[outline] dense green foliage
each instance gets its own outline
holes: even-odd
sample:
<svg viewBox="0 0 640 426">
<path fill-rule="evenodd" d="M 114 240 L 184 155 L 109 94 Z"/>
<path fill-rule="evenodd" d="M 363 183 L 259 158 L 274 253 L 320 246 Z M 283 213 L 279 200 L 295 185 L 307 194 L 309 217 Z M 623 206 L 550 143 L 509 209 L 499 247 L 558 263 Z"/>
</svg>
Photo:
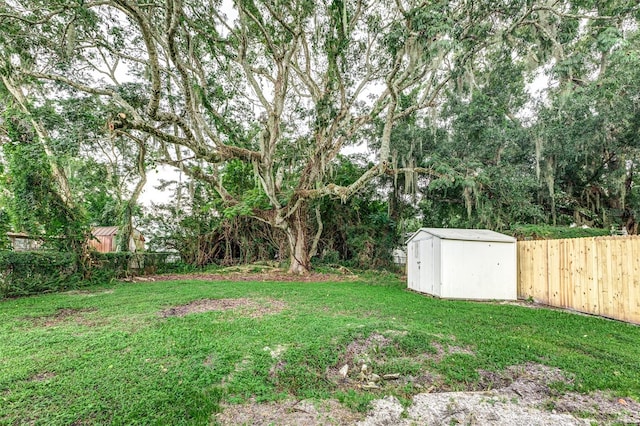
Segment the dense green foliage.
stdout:
<svg viewBox="0 0 640 426">
<path fill-rule="evenodd" d="M 74 253 L 42 252 L 5 252 L 0 252 L 0 298 L 13 297 L 58 291 L 78 287 L 83 277 L 77 270 L 77 262 Z"/>
<path fill-rule="evenodd" d="M 542 239 L 554 239 L 577 238 L 592 237 L 607 236 L 611 235 L 611 231 L 607 229 L 574 227 L 566 227 L 546 225 L 518 225 L 505 232 L 515 237 L 519 240 Z"/>
<path fill-rule="evenodd" d="M 43 99 L 45 105 L 39 106 L 31 105 L 25 109 L 22 93 L 7 80 L 0 83 L 0 98 L 3 108 L 0 118 L 1 140 L 0 199 L 2 227 L 5 231 L 24 232 L 42 240 L 45 248 L 76 252 L 78 260 L 86 255 L 90 226 L 122 226 L 123 231 L 140 212 L 137 202 L 136 183 L 144 180 L 144 172 L 139 169 L 140 152 L 145 151 L 136 144 L 130 145 L 117 138 L 107 138 L 100 114 L 105 114 L 104 106 L 98 98 L 82 97 Z M 17 95 L 9 93 L 18 90 Z"/>
<path fill-rule="evenodd" d="M 84 263 L 85 267 L 81 268 L 75 252 L 38 251 L 24 252 L 0 251 L 0 299 L 10 297 L 16 297 L 69 290 L 100 282 L 104 283 L 116 278 L 120 278 L 143 273 L 159 273 L 173 271 L 182 267 L 180 263 L 166 261 L 173 253 L 149 253 L 137 254 L 125 252 L 109 253 L 90 253 L 88 261 Z"/>
<path fill-rule="evenodd" d="M 0 250 L 9 250 L 11 249 L 10 245 L 10 241 L 7 234 L 11 229 L 10 222 L 10 218 L 5 209 L 0 206 Z"/>
<path fill-rule="evenodd" d="M 79 252 L 86 238 L 87 226 L 82 211 L 67 200 L 56 185 L 51 166 L 46 153 L 32 129 L 26 124 L 24 116 L 8 109 L 5 113 L 4 121 L 8 139 L 2 146 L 6 167 L 3 187 L 7 190 L 1 196 L 4 207 L 3 211 L 7 216 L 14 229 L 42 237 L 47 244 L 64 251 L 69 250 Z"/>
<path fill-rule="evenodd" d="M 198 267 L 214 264 L 227 266 L 238 263 L 249 263 L 259 260 L 275 260 L 280 250 L 286 254 L 284 235 L 260 222 L 246 217 L 241 211 L 251 207 L 239 205 L 229 209 L 225 209 L 219 197 L 209 186 L 191 182 L 187 184 L 177 184 L 174 189 L 171 202 L 154 204 L 142 223 L 149 236 L 148 243 L 151 249 L 164 250 L 168 249 L 177 251 L 183 262 Z M 231 167 L 228 179 L 234 179 L 236 185 L 242 185 L 246 190 L 245 203 L 251 203 L 251 194 L 255 183 L 250 172 L 243 172 Z"/>
<path fill-rule="evenodd" d="M 622 228 L 636 235 L 640 196 L 636 179 L 640 150 L 640 41 L 638 4 L 631 0 L 500 1 L 450 2 L 364 2 L 360 0 L 309 2 L 231 1 L 223 6 L 191 0 L 143 3 L 109 0 L 95 4 L 72 0 L 0 2 L 0 75 L 2 166 L 0 173 L 0 223 L 68 246 L 81 257 L 89 225 L 119 225 L 127 235 L 144 216 L 137 204 L 148 172 L 161 165 L 181 170 L 175 196 L 145 215 L 146 233 L 156 248 L 178 250 L 185 261 L 197 266 L 267 260 L 288 261 L 291 272 L 306 273 L 312 261 L 376 267 L 388 265 L 390 251 L 420 226 L 488 228 L 505 232 L 519 225 L 584 225 L 599 229 Z M 344 156 L 346 149 L 356 147 L 367 154 Z"/>
<path fill-rule="evenodd" d="M 503 304 L 440 300 L 408 292 L 396 277 L 379 273 L 349 282 L 312 283 L 171 281 L 102 285 L 71 292 L 0 301 L 0 402 L 0 420 L 11 425 L 35 421 L 55 426 L 77 423 L 212 424 L 223 403 L 262 402 L 291 398 L 338 399 L 350 408 L 364 410 L 371 399 L 393 394 L 406 400 L 423 391 L 409 381 L 375 390 L 345 389 L 328 378 L 327 369 L 338 368 L 347 351 L 377 333 L 389 338 L 389 346 L 371 347 L 370 371 L 380 374 L 397 373 L 404 377 L 424 375 L 433 379 L 434 391 L 482 389 L 481 371 L 499 373 L 509 366 L 533 363 L 557 367 L 574 378 L 557 392 L 610 390 L 618 397 L 640 397 L 640 378 L 637 373 L 637 349 L 640 342 L 640 328 L 629 324 L 559 311 Z M 161 313 L 193 301 L 226 298 L 272 308 L 261 313 L 243 305 L 231 309 L 164 317 Z M 432 359 L 436 346 L 466 348 L 469 353 L 450 353 Z M 276 360 L 268 352 L 279 347 L 284 348 Z"/>
<path fill-rule="evenodd" d="M 315 206 L 320 216 L 323 228 L 318 242 L 317 263 L 339 263 L 359 268 L 382 268 L 391 266 L 391 251 L 402 243 L 396 220 L 390 215 L 388 201 L 377 190 L 380 182 L 376 181 L 364 186 L 357 195 L 344 202 L 340 200 L 327 198 L 318 201 Z M 333 168 L 330 179 L 339 185 L 347 186 L 358 178 L 366 167 L 358 159 L 339 156 Z M 312 217 L 309 222 L 313 223 Z"/>
<path fill-rule="evenodd" d="M 287 259 L 287 241 L 284 233 L 259 221 L 247 217 L 245 213 L 257 203 L 265 201 L 259 197 L 260 192 L 250 170 L 243 169 L 240 163 L 230 163 L 223 171 L 226 185 L 244 193 L 243 203 L 230 208 L 225 208 L 219 197 L 208 185 L 195 184 L 178 185 L 175 189 L 172 203 L 155 205 L 142 224 L 151 230 L 150 246 L 155 249 L 167 248 L 177 250 L 184 262 L 200 267 L 210 264 L 227 265 L 260 261 L 281 261 Z M 333 264 L 338 263 L 361 268 L 391 267 L 391 252 L 399 243 L 400 237 L 394 220 L 390 218 L 387 203 L 383 196 L 377 194 L 375 184 L 368 185 L 356 196 L 344 202 L 328 198 L 321 199 L 312 204 L 312 209 L 305 218 L 310 234 L 316 232 L 318 226 L 318 214 L 322 230 L 318 238 L 314 262 L 318 264 Z M 357 179 L 364 167 L 344 156 L 339 156 L 333 167 L 331 179 L 341 185 L 347 185 Z"/>
</svg>

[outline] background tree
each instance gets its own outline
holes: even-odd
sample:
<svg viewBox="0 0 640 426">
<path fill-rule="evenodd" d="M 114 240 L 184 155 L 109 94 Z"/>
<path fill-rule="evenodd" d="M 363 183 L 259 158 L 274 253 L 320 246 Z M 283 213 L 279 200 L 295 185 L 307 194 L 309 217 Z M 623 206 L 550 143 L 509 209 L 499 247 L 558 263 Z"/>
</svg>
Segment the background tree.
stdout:
<svg viewBox="0 0 640 426">
<path fill-rule="evenodd" d="M 523 33 L 544 26 L 553 30 L 561 20 L 548 17 L 578 20 L 570 15 L 570 3 L 524 2 L 417 2 L 371 3 L 336 0 L 328 3 L 237 1 L 225 15 L 216 5 L 184 0 L 140 4 L 129 0 L 76 3 L 71 1 L 47 2 L 32 0 L 17 4 L 4 2 L 0 16 L 7 31 L 2 41 L 5 70 L 24 85 L 36 80 L 50 87 L 61 84 L 68 91 L 94 94 L 108 99 L 120 112 L 110 121 L 112 129 L 135 140 L 149 134 L 160 147 L 163 162 L 177 166 L 193 178 L 211 184 L 228 209 L 247 203 L 243 195 L 225 189 L 220 176 L 224 162 L 232 160 L 251 164 L 266 204 L 251 206 L 250 216 L 283 231 L 288 240 L 291 272 L 303 273 L 308 270 L 312 245 L 307 221 L 310 204 L 317 197 L 334 196 L 346 201 L 377 176 L 393 172 L 391 164 L 391 133 L 397 122 L 417 111 L 437 108 L 437 101 L 447 83 L 470 72 L 493 45 L 507 41 L 516 49 Z M 346 187 L 325 180 L 334 158 L 346 144 L 353 143 L 375 120 L 383 123 L 376 163 Z M 119 64 L 126 64 L 128 78 L 141 87 L 139 98 L 126 98 L 126 83 L 119 82 L 115 72 Z M 400 99 L 411 94 L 412 102 L 405 105 Z M 186 155 L 176 154 L 186 148 Z"/>
<path fill-rule="evenodd" d="M 6 214 L 16 230 L 42 237 L 46 242 L 62 250 L 67 250 L 80 254 L 84 253 L 85 242 L 88 235 L 83 210 L 72 204 L 57 185 L 52 168 L 52 163 L 30 124 L 31 118 L 10 108 L 6 108 L 3 123 L 7 138 L 3 144 L 5 167 L 2 196 Z"/>
<path fill-rule="evenodd" d="M 325 263 L 339 263 L 361 268 L 375 268 L 388 267 L 391 263 L 392 251 L 401 244 L 402 238 L 396 223 L 390 214 L 386 191 L 387 187 L 381 177 L 371 181 L 356 194 L 345 202 L 329 198 L 317 199 L 314 206 L 315 218 L 321 233 L 317 233 L 315 247 L 319 260 Z M 347 186 L 361 176 L 363 171 L 371 167 L 363 156 L 348 157 L 340 155 L 327 178 L 338 185 Z"/>
<path fill-rule="evenodd" d="M 618 52 L 633 52 L 633 34 L 638 5 L 628 0 L 558 2 L 507 0 L 499 1 L 373 2 L 335 0 L 327 3 L 238 0 L 223 11 L 220 5 L 192 0 L 151 1 L 111 0 L 93 2 L 26 0 L 0 2 L 2 82 L 44 150 L 53 178 L 66 204 L 75 203 L 66 170 L 59 167 L 52 143 L 65 133 L 43 120 L 39 109 L 65 103 L 74 112 L 73 102 L 92 112 L 68 120 L 88 124 L 82 129 L 69 125 L 75 140 L 110 141 L 124 162 L 117 175 L 126 169 L 143 185 L 146 167 L 161 163 L 179 168 L 199 188 L 190 215 L 207 205 L 216 210 L 206 228 L 219 229 L 224 219 L 250 218 L 252 233 L 261 226 L 271 227 L 274 241 L 285 235 L 291 272 L 304 273 L 320 247 L 326 222 L 335 219 L 323 213 L 323 203 L 360 197 L 379 213 L 377 194 L 362 196 L 371 183 L 383 194 L 394 193 L 387 210 L 388 224 L 404 223 L 401 210 L 413 215 L 415 188 L 428 185 L 422 205 L 425 221 L 434 219 L 433 211 L 451 211 L 433 223 L 504 228 L 514 222 L 543 220 L 545 210 L 556 221 L 559 201 L 564 216 L 566 200 L 579 200 L 575 188 L 601 182 L 610 195 L 608 180 L 619 182 L 632 176 L 634 154 L 619 147 L 632 145 L 632 127 L 607 114 L 606 93 L 622 93 L 627 89 L 608 70 L 617 66 L 631 77 L 634 71 L 617 58 Z M 528 104 L 523 79 L 547 67 L 556 86 L 532 123 L 519 120 Z M 365 167 L 349 165 L 359 175 L 340 181 L 332 170 L 347 167 L 338 155 L 345 146 L 365 142 L 376 151 Z M 594 154 L 604 139 L 616 157 L 583 157 L 586 169 L 570 158 L 570 142 Z M 626 208 L 633 183 L 620 187 L 617 204 Z M 580 128 L 612 129 L 594 139 L 580 133 Z M 627 108 L 629 122 L 636 120 L 634 100 L 618 105 Z M 562 140 L 561 129 L 576 125 L 571 141 Z M 134 204 L 121 199 L 126 218 L 130 218 Z M 588 102 L 587 92 L 601 100 Z M 130 193 L 135 201 L 139 186 Z M 576 102 L 562 103 L 573 95 Z"/>
<path fill-rule="evenodd" d="M 524 126 L 518 116 L 525 107 L 529 97 L 525 91 L 525 71 L 521 62 L 514 61 L 508 51 L 500 51 L 486 58 L 490 65 L 482 72 L 476 72 L 470 87 L 466 90 L 464 82 L 459 82 L 448 91 L 448 100 L 442 112 L 442 124 L 439 129 L 439 143 L 433 142 L 425 166 L 440 170 L 442 175 L 431 182 L 425 190 L 421 206 L 427 226 L 444 227 L 482 227 L 499 230 L 504 230 L 516 223 L 530 223 L 542 219 L 542 211 L 536 204 L 536 195 L 537 186 L 531 162 L 532 155 L 530 130 Z"/>
<path fill-rule="evenodd" d="M 182 261 L 195 266 L 205 266 L 211 264 L 229 265 L 259 261 L 272 261 L 281 259 L 286 253 L 286 239 L 284 234 L 262 222 L 253 220 L 242 212 L 243 207 L 238 205 L 235 209 L 225 209 L 219 195 L 209 185 L 193 180 L 185 182 L 179 181 L 163 181 L 161 185 L 166 189 L 171 188 L 173 194 L 167 202 L 153 203 L 150 213 L 146 217 L 142 224 L 147 234 L 152 236 L 149 243 L 151 249 L 175 250 L 180 253 Z M 248 192 L 257 186 L 251 170 L 240 162 L 231 162 L 226 165 L 226 170 L 223 177 L 227 185 L 243 187 Z"/>
<path fill-rule="evenodd" d="M 615 64 L 635 62 L 637 48 L 633 10 L 638 7 L 628 2 L 600 2 L 595 10 L 587 11 L 587 3 L 573 2 L 573 11 L 564 13 L 545 11 L 536 17 L 540 20 L 525 30 L 529 33 L 522 35 L 531 42 L 526 50 L 514 54 L 510 43 L 501 44 L 484 56 L 485 66 L 454 82 L 447 93 L 449 100 L 432 126 L 431 137 L 427 132 L 419 144 L 431 146 L 423 157 L 423 166 L 439 171 L 440 176 L 424 183 L 428 188 L 421 202 L 425 225 L 432 226 L 487 227 L 500 230 L 517 223 L 549 222 L 567 224 L 574 222 L 594 226 L 625 225 L 633 231 L 636 207 L 624 200 L 628 194 L 634 194 L 633 173 L 637 159 L 634 134 L 626 130 L 637 108 L 637 101 L 625 94 L 636 79 Z M 525 78 L 539 74 L 541 64 L 545 64 L 551 85 L 537 107 L 524 89 Z M 532 43 L 540 43 L 540 48 L 533 52 Z"/>
<path fill-rule="evenodd" d="M 637 97 L 630 95 L 632 90 L 637 90 L 638 42 L 637 28 L 620 16 L 586 26 L 580 43 L 572 53 L 566 52 L 552 70 L 557 86 L 549 92 L 549 102 L 540 108 L 535 129 L 537 162 L 546 191 L 542 192 L 549 201 L 552 221 L 573 221 L 594 226 L 607 226 L 621 222 L 634 231 L 635 213 L 639 206 L 633 202 L 637 199 L 633 178 L 638 158 L 637 113 L 639 105 Z M 614 14 L 616 3 L 607 3 L 606 11 Z"/>
<path fill-rule="evenodd" d="M 62 240 L 77 241 L 69 246 L 81 248 L 89 235 L 89 225 L 119 225 L 121 250 L 129 251 L 129 237 L 133 228 L 133 215 L 139 212 L 137 202 L 146 181 L 146 141 L 127 137 L 126 143 L 121 135 L 109 133 L 103 118 L 110 112 L 98 97 L 90 96 L 51 99 L 25 95 L 23 89 L 14 86 L 5 92 L 6 108 L 3 122 L 6 138 L 3 149 L 7 162 L 7 201 L 12 207 L 14 228 L 40 235 L 43 227 L 58 226 L 46 234 Z M 50 208 L 57 209 L 83 231 L 72 235 L 60 228 L 60 222 L 52 223 Z"/>
</svg>

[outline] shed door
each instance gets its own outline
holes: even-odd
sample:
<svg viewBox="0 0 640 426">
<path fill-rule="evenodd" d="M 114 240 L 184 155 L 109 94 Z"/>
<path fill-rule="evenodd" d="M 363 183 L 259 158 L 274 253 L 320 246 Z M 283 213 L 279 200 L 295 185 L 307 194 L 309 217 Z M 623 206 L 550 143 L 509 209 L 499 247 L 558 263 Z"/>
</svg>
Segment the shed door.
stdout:
<svg viewBox="0 0 640 426">
<path fill-rule="evenodd" d="M 420 257 L 418 266 L 420 279 L 420 291 L 431 294 L 434 294 L 434 282 L 435 278 L 434 271 L 434 261 L 433 238 L 418 241 L 420 248 Z"/>
<path fill-rule="evenodd" d="M 407 265 L 408 283 L 408 287 L 413 290 L 420 291 L 420 281 L 419 268 L 420 260 L 419 241 L 412 241 L 408 244 L 407 253 Z"/>
</svg>

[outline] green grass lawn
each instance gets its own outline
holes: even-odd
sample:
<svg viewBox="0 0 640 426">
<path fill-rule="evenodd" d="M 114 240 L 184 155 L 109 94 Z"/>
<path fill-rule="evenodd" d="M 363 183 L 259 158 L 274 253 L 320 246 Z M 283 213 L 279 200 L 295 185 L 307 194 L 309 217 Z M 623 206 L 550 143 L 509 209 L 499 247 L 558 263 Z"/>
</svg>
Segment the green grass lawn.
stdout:
<svg viewBox="0 0 640 426">
<path fill-rule="evenodd" d="M 327 379 L 327 367 L 338 367 L 346 346 L 377 333 L 388 337 L 393 343 L 379 348 L 380 356 L 370 362 L 375 372 L 409 375 L 425 369 L 438 375 L 442 389 L 473 389 L 480 379 L 479 370 L 500 371 L 509 366 L 533 362 L 558 367 L 576 378 L 567 388 L 574 391 L 611 390 L 618 395 L 640 399 L 640 327 L 613 321 L 552 310 L 493 303 L 437 300 L 407 291 L 395 276 L 376 275 L 349 282 L 319 283 L 219 282 L 190 281 L 122 283 L 79 291 L 0 301 L 0 424 L 82 424 L 101 423 L 124 424 L 208 424 L 223 402 L 266 401 L 287 398 L 336 398 L 353 408 L 363 408 L 370 399 L 391 392 L 402 398 L 420 391 L 410 383 L 381 391 L 346 389 Z M 160 312 L 200 299 L 247 298 L 255 303 L 250 307 L 166 317 Z M 419 355 L 436 353 L 438 347 L 454 346 L 468 350 L 438 358 Z M 269 351 L 277 348 L 282 352 L 275 360 Z"/>
</svg>

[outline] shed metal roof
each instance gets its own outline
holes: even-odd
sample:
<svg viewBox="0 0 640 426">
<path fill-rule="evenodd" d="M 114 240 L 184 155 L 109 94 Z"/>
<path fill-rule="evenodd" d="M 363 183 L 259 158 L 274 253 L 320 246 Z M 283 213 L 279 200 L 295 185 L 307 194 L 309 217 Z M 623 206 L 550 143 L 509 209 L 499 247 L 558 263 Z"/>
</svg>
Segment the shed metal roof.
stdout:
<svg viewBox="0 0 640 426">
<path fill-rule="evenodd" d="M 119 227 L 117 226 L 109 226 L 107 227 L 93 227 L 91 231 L 91 233 L 95 236 L 111 236 L 117 234 Z"/>
<path fill-rule="evenodd" d="M 422 233 L 427 233 L 442 239 L 453 240 L 473 241 L 496 242 L 507 242 L 512 243 L 516 241 L 516 238 L 493 231 L 482 229 L 467 229 L 445 228 L 420 228 L 405 242 L 408 243 Z"/>
</svg>

